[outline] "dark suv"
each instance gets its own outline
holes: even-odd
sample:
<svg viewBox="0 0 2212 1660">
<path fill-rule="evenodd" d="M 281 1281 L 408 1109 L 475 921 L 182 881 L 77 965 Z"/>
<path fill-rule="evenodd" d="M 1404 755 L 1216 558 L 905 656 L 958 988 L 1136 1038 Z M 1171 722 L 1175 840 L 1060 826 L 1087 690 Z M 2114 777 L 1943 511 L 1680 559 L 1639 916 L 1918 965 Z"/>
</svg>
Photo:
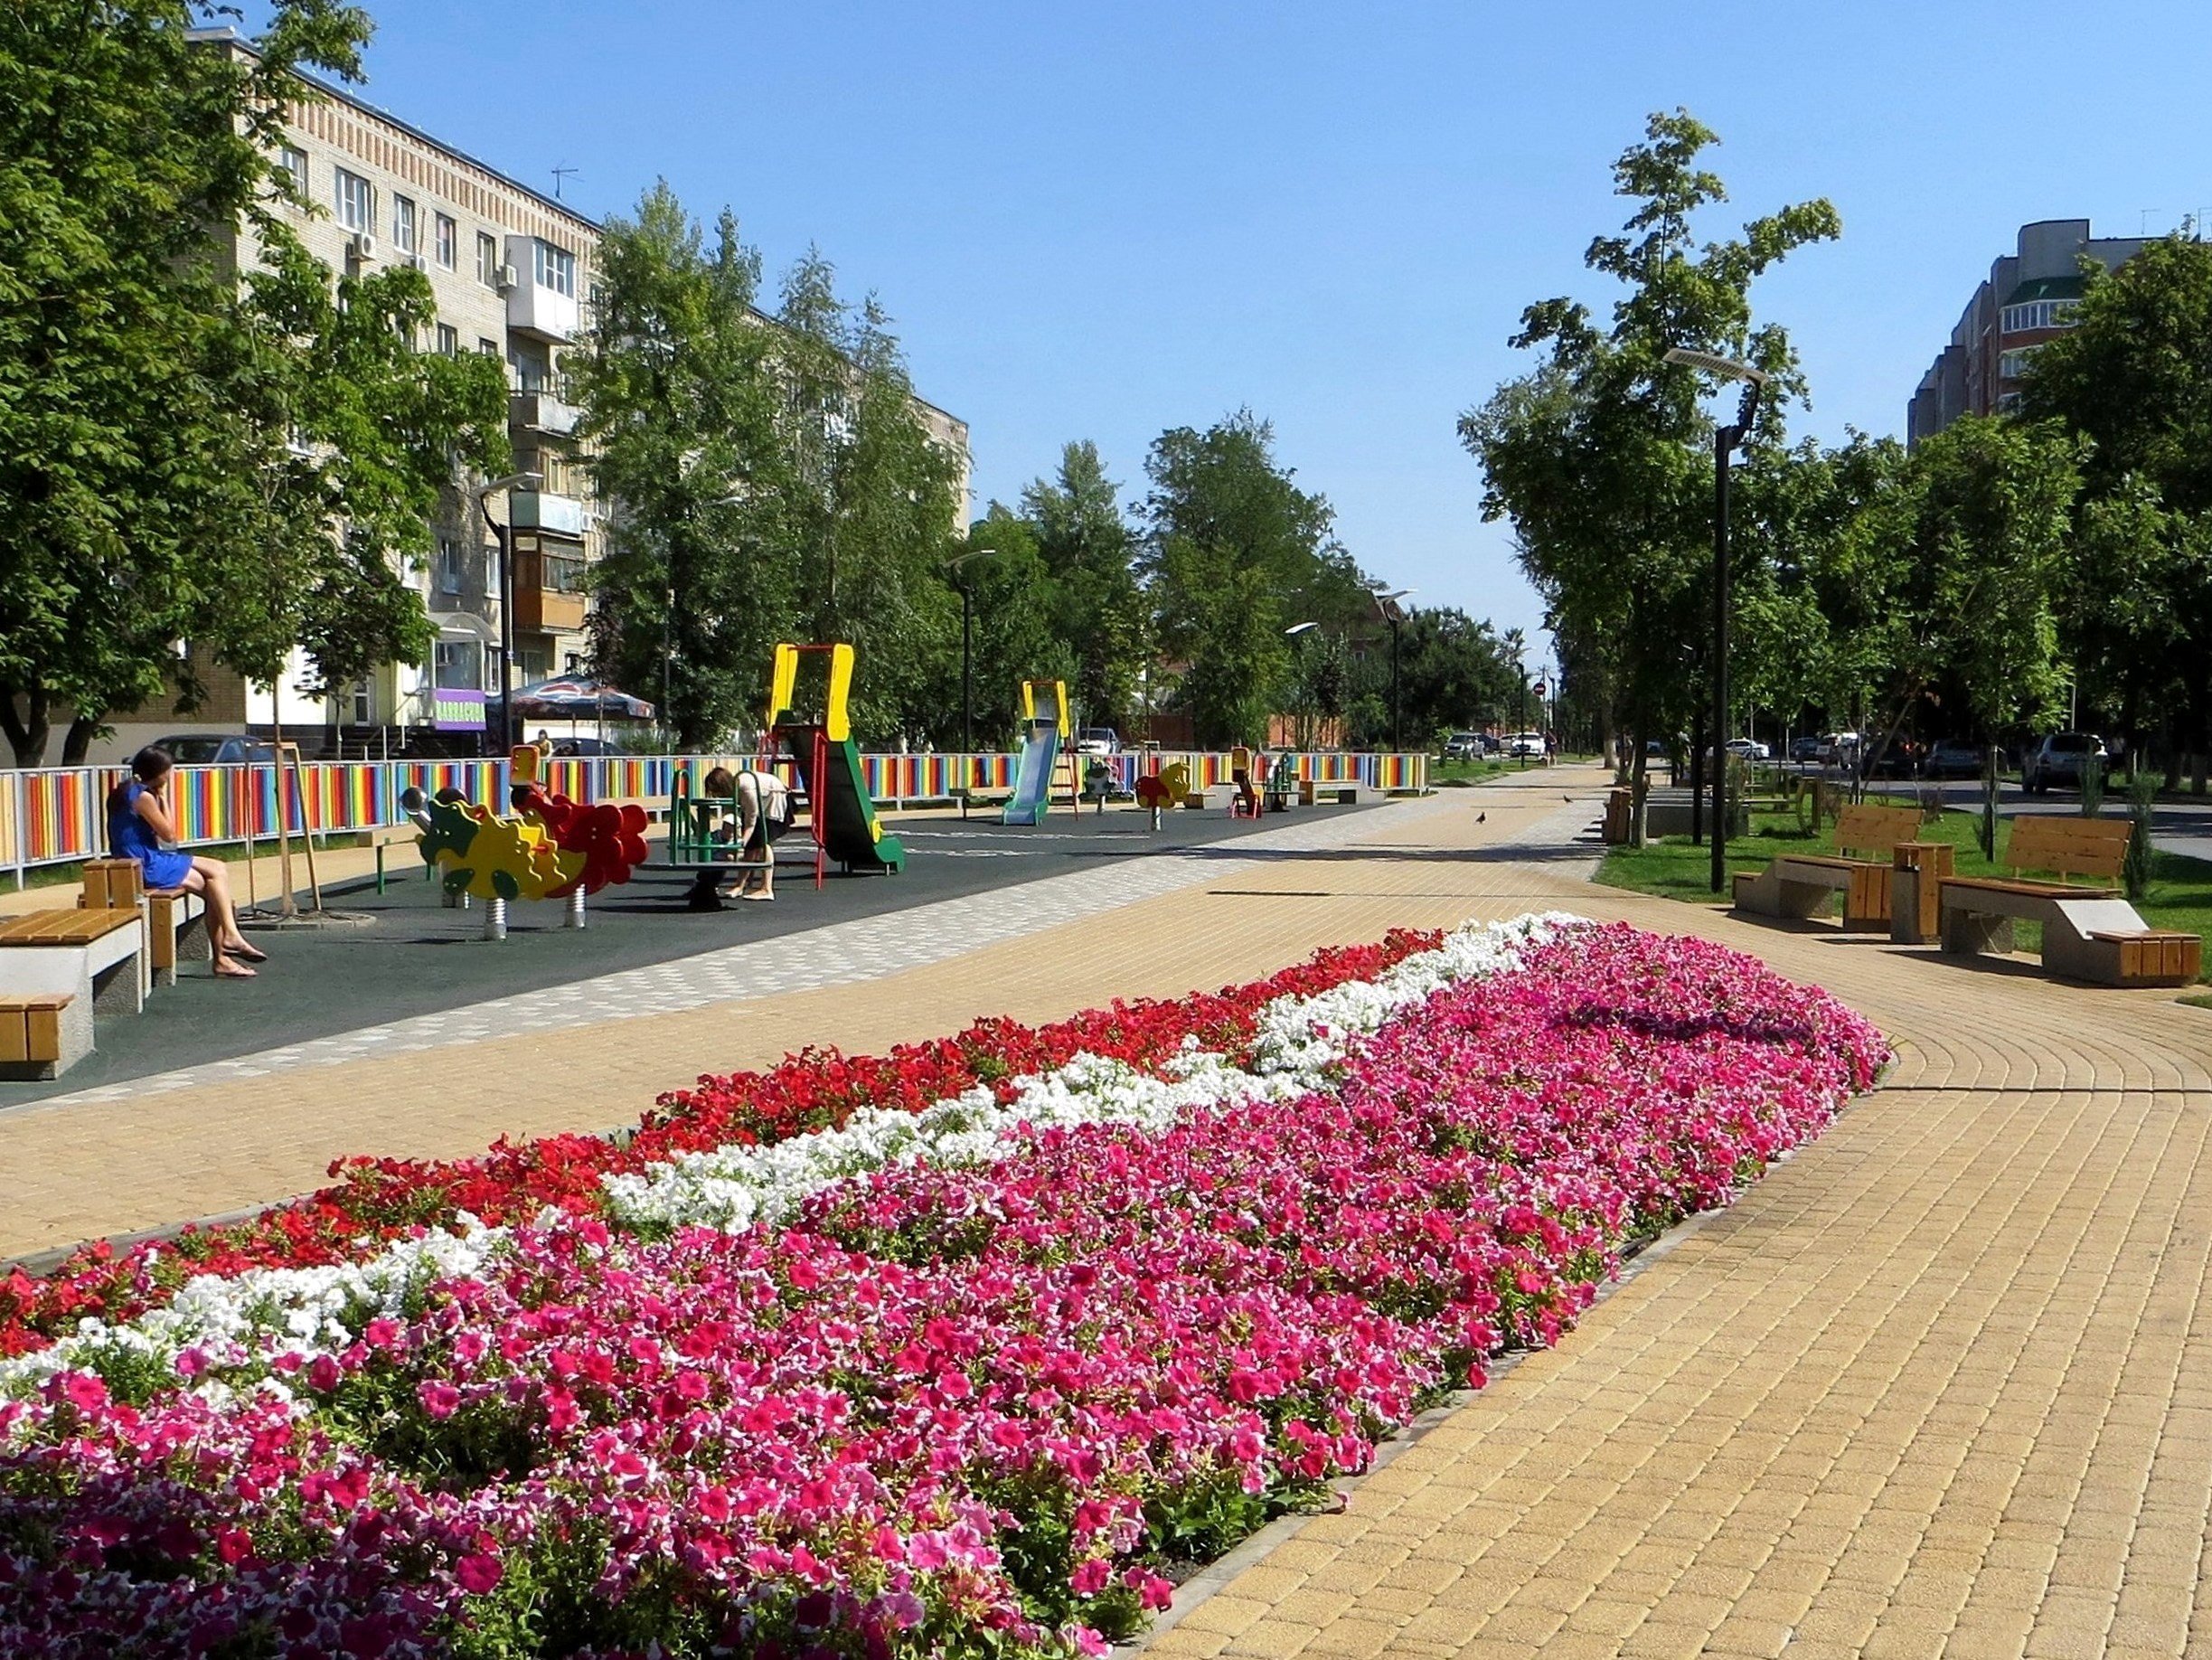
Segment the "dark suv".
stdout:
<svg viewBox="0 0 2212 1660">
<path fill-rule="evenodd" d="M 2023 786 L 2030 793 L 2046 793 L 2055 784 L 2065 788 L 2080 788 L 2085 763 L 2093 759 L 2101 766 L 2108 760 L 2107 751 L 2098 735 L 2077 732 L 2058 732 L 2048 736 L 2028 751 L 2023 765 Z"/>
</svg>

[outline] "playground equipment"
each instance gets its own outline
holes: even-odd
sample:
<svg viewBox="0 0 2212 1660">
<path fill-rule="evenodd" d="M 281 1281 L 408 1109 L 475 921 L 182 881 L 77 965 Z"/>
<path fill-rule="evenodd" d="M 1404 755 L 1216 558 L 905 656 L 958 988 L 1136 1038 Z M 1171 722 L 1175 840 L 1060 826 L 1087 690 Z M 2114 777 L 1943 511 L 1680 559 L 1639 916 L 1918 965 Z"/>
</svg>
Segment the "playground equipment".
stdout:
<svg viewBox="0 0 2212 1660">
<path fill-rule="evenodd" d="M 1140 775 L 1135 783 L 1135 795 L 1140 806 L 1149 809 L 1152 830 L 1158 831 L 1162 813 L 1185 799 L 1189 792 L 1190 774 L 1187 763 L 1178 760 L 1155 772 Z"/>
<path fill-rule="evenodd" d="M 786 643 L 776 647 L 763 765 L 774 765 L 773 745 L 783 746 L 808 800 L 819 884 L 824 860 L 834 859 L 847 871 L 899 872 L 907 854 L 899 838 L 886 834 L 863 778 L 860 752 L 851 738 L 847 703 L 854 661 L 853 646 L 845 643 L 802 646 Z M 797 697 L 802 664 L 824 670 L 819 700 L 810 698 L 804 712 Z"/>
<path fill-rule="evenodd" d="M 585 927 L 584 896 L 625 882 L 645 857 L 645 814 L 637 805 L 584 805 L 545 791 L 540 781 L 543 757 L 538 747 L 523 744 L 511 751 L 511 799 L 517 815 L 510 818 L 444 792 L 432 800 L 412 788 L 402 794 L 401 806 L 421 826 L 418 840 L 425 863 L 437 865 L 446 892 L 487 901 L 485 937 L 504 938 L 508 900 L 568 900 L 567 927 Z"/>
<path fill-rule="evenodd" d="M 1002 824 L 1037 825 L 1050 812 L 1054 797 L 1063 792 L 1070 811 L 1079 812 L 1079 782 L 1076 759 L 1069 746 L 1072 730 L 1064 681 L 1024 681 L 1021 684 L 1024 729 L 1023 747 L 1017 766 L 1014 792 L 1002 812 Z"/>
<path fill-rule="evenodd" d="M 1262 809 L 1261 798 L 1255 786 L 1254 772 L 1255 759 L 1252 750 L 1239 744 L 1230 751 L 1230 773 L 1236 790 L 1229 805 L 1231 817 L 1258 818 Z"/>
</svg>

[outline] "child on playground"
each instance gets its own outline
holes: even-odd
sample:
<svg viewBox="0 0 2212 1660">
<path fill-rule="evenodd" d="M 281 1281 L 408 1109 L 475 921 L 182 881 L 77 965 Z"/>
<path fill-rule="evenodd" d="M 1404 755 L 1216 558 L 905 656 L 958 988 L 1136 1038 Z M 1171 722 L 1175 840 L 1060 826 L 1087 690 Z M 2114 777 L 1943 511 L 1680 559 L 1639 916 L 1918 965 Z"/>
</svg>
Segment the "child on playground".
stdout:
<svg viewBox="0 0 2212 1660">
<path fill-rule="evenodd" d="M 734 773 L 718 765 L 703 779 L 703 793 L 734 800 L 737 820 L 733 840 L 739 844 L 739 863 L 751 867 L 720 891 L 720 897 L 766 902 L 773 901 L 774 844 L 790 826 L 795 810 L 791 793 L 784 779 L 774 772 L 751 768 Z"/>
</svg>

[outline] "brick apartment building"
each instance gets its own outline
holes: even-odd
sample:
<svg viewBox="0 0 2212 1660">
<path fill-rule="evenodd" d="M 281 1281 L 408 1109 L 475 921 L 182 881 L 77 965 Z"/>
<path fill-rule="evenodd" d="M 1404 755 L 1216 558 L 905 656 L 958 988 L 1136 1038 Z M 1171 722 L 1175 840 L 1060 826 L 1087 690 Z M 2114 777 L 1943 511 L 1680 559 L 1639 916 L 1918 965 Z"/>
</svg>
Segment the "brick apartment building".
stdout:
<svg viewBox="0 0 2212 1660">
<path fill-rule="evenodd" d="M 2089 220 L 2039 221 L 2019 228 L 2015 252 L 1999 258 L 1963 313 L 1949 343 L 1923 377 L 1907 408 L 1907 441 L 1915 444 L 1965 414 L 1993 414 L 2016 407 L 2023 366 L 2036 349 L 2067 328 L 2085 286 L 2080 261 L 2086 257 L 2113 270 L 2141 250 L 2145 238 L 2093 238 Z"/>
</svg>

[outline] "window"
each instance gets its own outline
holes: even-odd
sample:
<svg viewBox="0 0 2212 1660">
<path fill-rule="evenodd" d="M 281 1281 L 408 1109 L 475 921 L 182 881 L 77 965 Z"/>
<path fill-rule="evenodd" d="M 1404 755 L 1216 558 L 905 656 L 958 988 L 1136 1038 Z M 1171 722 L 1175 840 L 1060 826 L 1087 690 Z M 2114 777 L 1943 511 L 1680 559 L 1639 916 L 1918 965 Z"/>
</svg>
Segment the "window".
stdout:
<svg viewBox="0 0 2212 1660">
<path fill-rule="evenodd" d="M 2003 352 L 2000 357 L 2000 374 L 2002 379 L 2014 380 L 2025 374 L 2033 356 L 2039 347 L 2029 347 Z"/>
<path fill-rule="evenodd" d="M 460 593 L 463 584 L 463 563 L 460 545 L 457 541 L 442 537 L 438 540 L 436 570 L 436 584 L 438 593 L 449 595 Z"/>
<path fill-rule="evenodd" d="M 417 252 L 417 223 L 416 204 L 412 199 L 395 194 L 392 203 L 392 238 L 397 248 L 405 254 Z"/>
<path fill-rule="evenodd" d="M 307 195 L 309 189 L 308 157 L 304 150 L 287 144 L 279 146 L 278 159 L 281 165 L 290 177 L 292 187 L 304 200 Z"/>
<path fill-rule="evenodd" d="M 541 239 L 533 239 L 533 278 L 538 286 L 572 298 L 576 291 L 576 260 L 573 253 L 556 247 Z"/>
<path fill-rule="evenodd" d="M 374 189 L 370 181 L 344 168 L 336 168 L 334 172 L 337 216 L 340 223 L 349 231 L 372 234 L 375 227 Z"/>
<path fill-rule="evenodd" d="M 459 353 L 459 339 L 457 329 L 453 325 L 441 323 L 437 325 L 436 333 L 437 350 L 441 354 L 450 357 L 457 356 Z"/>
<path fill-rule="evenodd" d="M 2073 316 L 2080 302 L 2075 299 L 2057 299 L 2028 302 L 2004 307 L 2000 322 L 2001 332 L 2008 334 L 2073 326 Z"/>
<path fill-rule="evenodd" d="M 513 384 L 517 390 L 526 392 L 539 392 L 547 390 L 551 377 L 550 354 L 544 346 L 517 340 L 511 344 L 509 357 Z"/>
<path fill-rule="evenodd" d="M 455 269 L 457 257 L 457 226 L 453 217 L 439 212 L 435 218 L 435 255 L 439 267 L 449 270 Z"/>
<path fill-rule="evenodd" d="M 492 338 L 480 336 L 477 341 L 477 350 L 479 354 L 497 358 L 500 354 L 500 349 L 497 342 Z"/>
<path fill-rule="evenodd" d="M 472 639 L 438 641 L 435 646 L 434 674 L 436 687 L 446 690 L 484 690 L 483 652 L 481 643 Z"/>
<path fill-rule="evenodd" d="M 476 237 L 476 272 L 478 280 L 486 287 L 496 287 L 499 279 L 500 259 L 497 241 L 493 235 L 479 231 Z"/>
</svg>

